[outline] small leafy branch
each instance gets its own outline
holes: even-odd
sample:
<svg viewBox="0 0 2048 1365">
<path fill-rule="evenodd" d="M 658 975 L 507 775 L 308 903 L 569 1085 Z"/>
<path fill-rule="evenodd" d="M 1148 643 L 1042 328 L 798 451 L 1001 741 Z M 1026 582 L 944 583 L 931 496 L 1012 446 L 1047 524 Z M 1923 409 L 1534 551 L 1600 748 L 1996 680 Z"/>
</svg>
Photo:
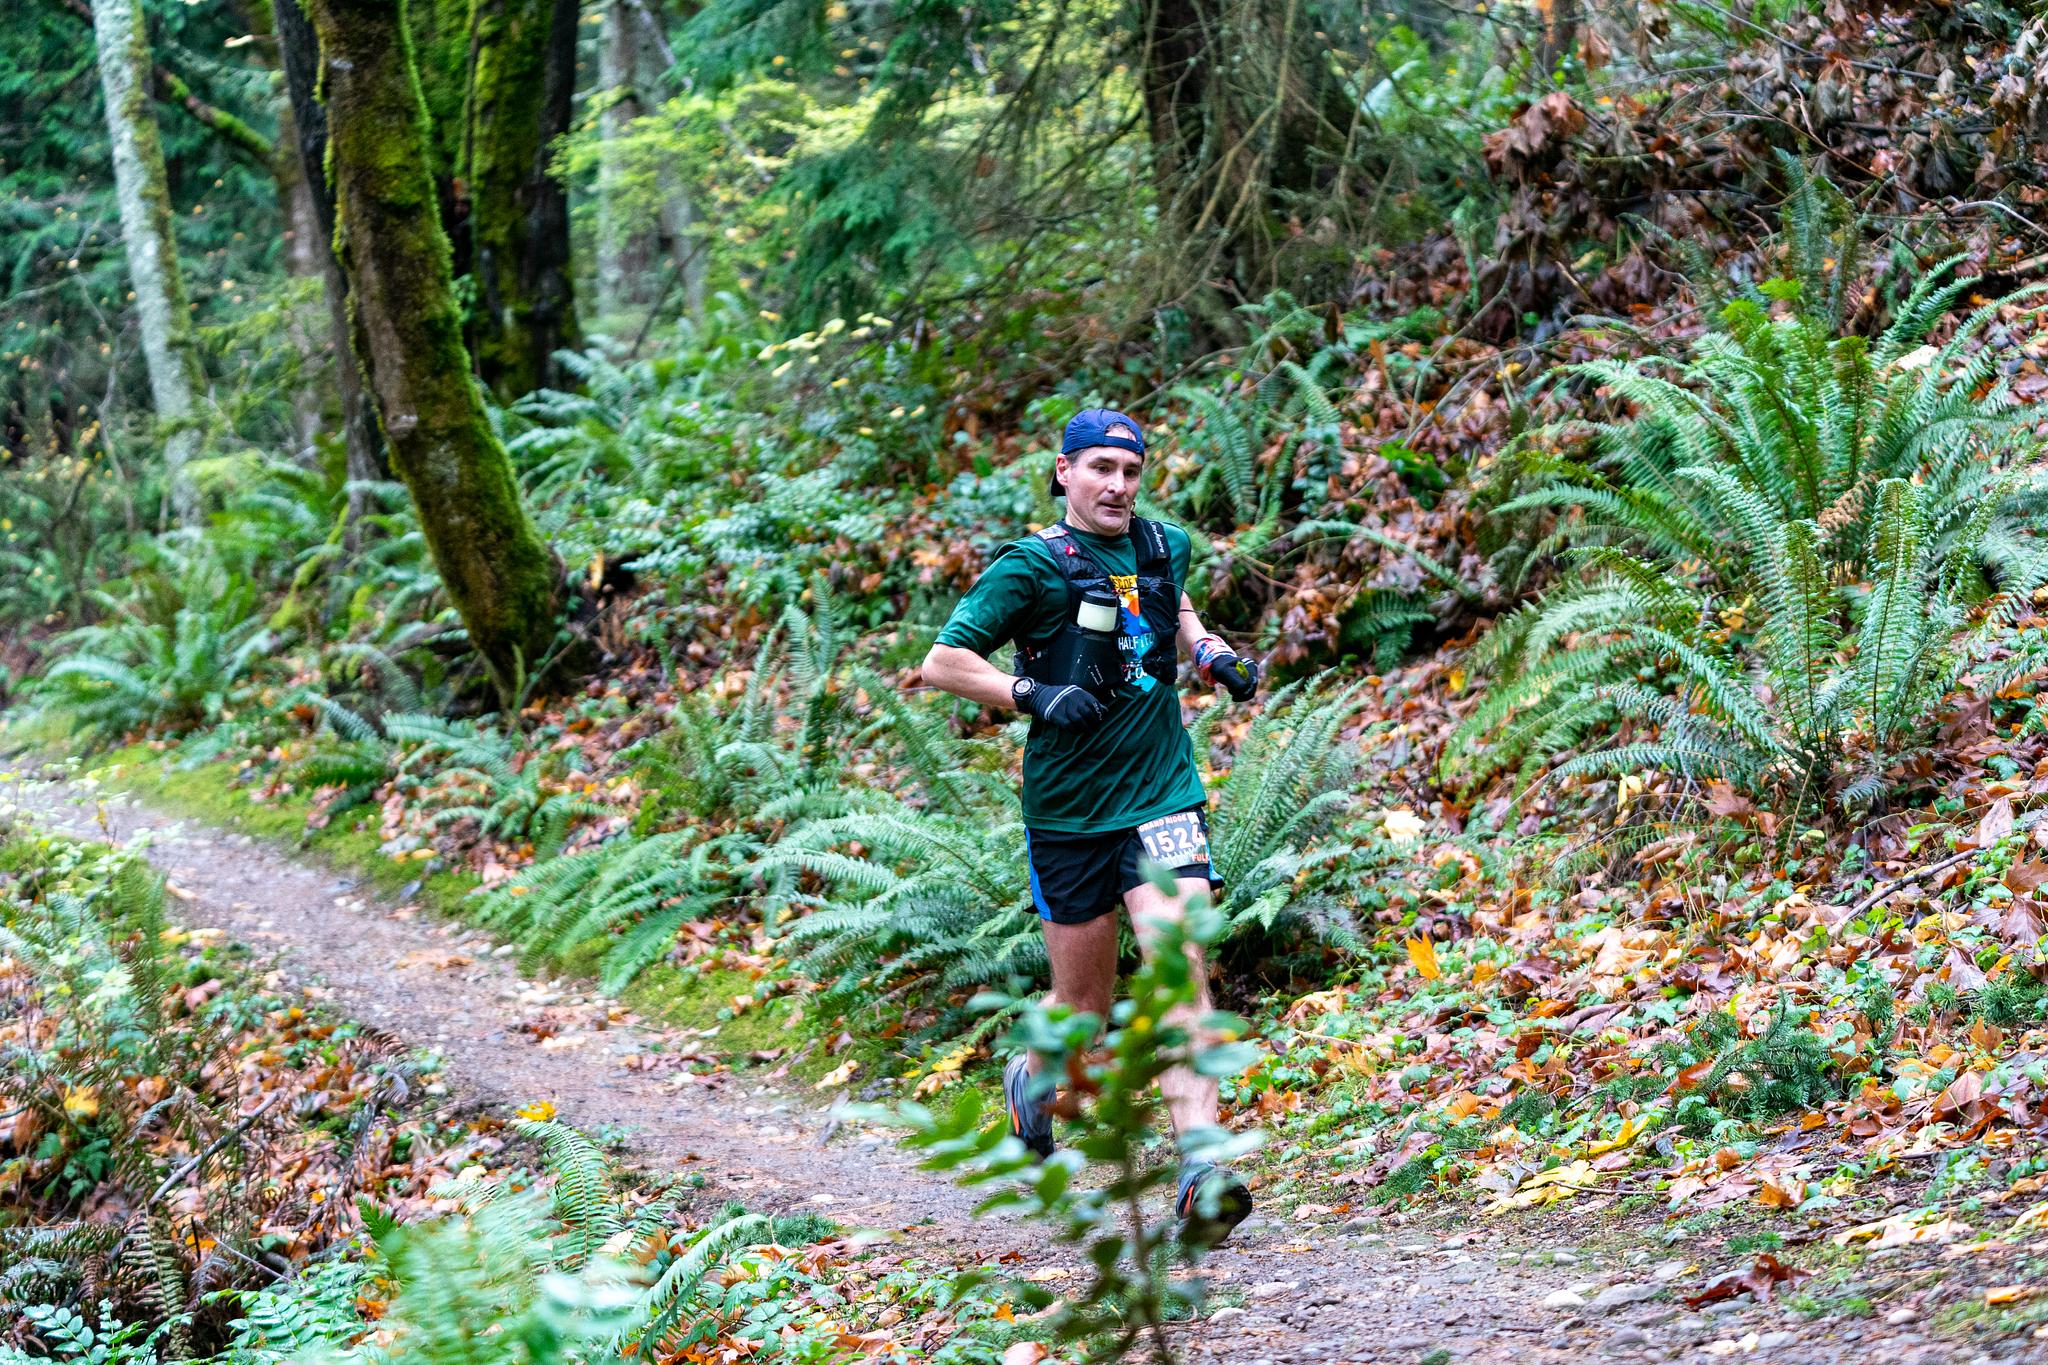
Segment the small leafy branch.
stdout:
<svg viewBox="0 0 2048 1365">
<path fill-rule="evenodd" d="M 1239 1074 L 1257 1058 L 1254 1047 L 1234 1041 L 1244 1025 L 1228 1014 L 1189 1018 L 1198 985 L 1189 949 L 1215 943 L 1224 929 L 1222 914 L 1198 897 L 1183 924 L 1167 925 L 1111 1015 L 1109 1032 L 1096 1047 L 1101 1020 L 1002 994 L 986 993 L 975 1002 L 985 1009 L 1022 1011 L 1009 1041 L 1039 1054 L 1048 1070 L 1066 1079 L 1057 1112 L 1073 1121 L 1065 1146 L 1041 1165 L 1008 1130 L 1007 1124 L 988 1125 L 979 1094 L 969 1090 L 943 1115 L 913 1101 L 865 1114 L 910 1129 L 907 1144 L 927 1151 L 927 1169 L 954 1171 L 961 1185 L 993 1189 L 980 1211 L 1010 1210 L 1048 1225 L 1059 1243 L 1081 1247 L 1092 1277 L 1076 1293 L 1056 1303 L 1042 1286 L 1026 1281 L 1008 1292 L 1047 1315 L 1054 1342 L 1079 1348 L 1086 1362 L 1116 1361 L 1137 1352 L 1156 1365 L 1175 1360 L 1165 1325 L 1190 1314 L 1199 1305 L 1199 1280 L 1175 1280 L 1168 1273 L 1176 1257 L 1193 1262 L 1200 1250 L 1175 1241 L 1154 1212 L 1159 1194 L 1171 1195 L 1177 1168 L 1148 1161 L 1147 1136 L 1162 1115 L 1156 1082 L 1179 1066 L 1216 1078 Z M 1222 1160 L 1255 1148 L 1256 1136 L 1212 1128 L 1178 1135 L 1182 1157 Z M 1090 1164 L 1108 1170 L 1105 1183 L 1081 1183 L 1079 1177 Z"/>
</svg>

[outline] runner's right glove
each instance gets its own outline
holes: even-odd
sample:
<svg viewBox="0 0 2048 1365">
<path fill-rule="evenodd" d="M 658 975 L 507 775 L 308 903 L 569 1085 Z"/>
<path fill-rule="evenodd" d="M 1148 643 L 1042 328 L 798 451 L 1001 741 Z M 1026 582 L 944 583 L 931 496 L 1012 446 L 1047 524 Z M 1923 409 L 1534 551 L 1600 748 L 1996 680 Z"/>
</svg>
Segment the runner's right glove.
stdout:
<svg viewBox="0 0 2048 1365">
<path fill-rule="evenodd" d="M 1077 685 L 1041 686 L 1032 690 L 1027 700 L 1028 707 L 1036 717 L 1060 728 L 1084 732 L 1097 728 L 1108 715 L 1108 707 L 1092 693 Z"/>
</svg>

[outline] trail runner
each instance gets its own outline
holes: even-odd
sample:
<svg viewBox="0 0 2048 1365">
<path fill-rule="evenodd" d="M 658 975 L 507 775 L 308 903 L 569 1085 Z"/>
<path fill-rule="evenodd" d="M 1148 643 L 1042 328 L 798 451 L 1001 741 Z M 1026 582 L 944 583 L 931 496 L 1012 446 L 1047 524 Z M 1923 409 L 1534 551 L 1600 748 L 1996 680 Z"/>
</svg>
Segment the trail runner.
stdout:
<svg viewBox="0 0 2048 1365">
<path fill-rule="evenodd" d="M 1192 544 L 1183 529 L 1134 515 L 1145 451 L 1142 426 L 1121 412 L 1089 408 L 1068 423 L 1050 489 L 1068 502 L 1062 521 L 1003 547 L 953 612 L 922 667 L 929 683 L 974 702 L 1028 712 L 1033 718 L 1023 764 L 1023 800 L 1031 887 L 1051 965 L 1050 1003 L 1108 1019 L 1116 980 L 1119 904 L 1128 910 L 1140 947 L 1149 954 L 1161 926 L 1182 919 L 1189 896 L 1219 889 L 1209 857 L 1204 793 L 1180 710 L 1177 660 L 1185 650 L 1203 681 L 1248 701 L 1259 685 L 1260 667 L 1204 627 L 1184 590 Z M 1207 1160 L 1186 1159 L 1177 1182 L 1175 1207 L 1184 1241 L 1213 1246 L 1250 1212 L 1250 1192 L 1235 1172 Z M 1041 1075 L 1041 1058 L 1030 1053 L 1011 1059 L 1004 1078 L 1011 1129 L 1042 1160 L 1054 1151 L 1051 1107 L 1057 1078 Z M 1159 1087 L 1177 1135 L 1217 1122 L 1218 1083 L 1183 1066 L 1164 1073 Z M 1113 627 L 1115 677 L 1075 680 L 1062 637 L 1076 621 Z M 1189 1026 L 1212 1009 L 1199 947 L 1190 945 L 1199 996 L 1180 1021 Z M 1177 892 L 1164 895 L 1139 871 L 1145 858 L 1172 870 Z M 1010 641 L 1016 643 L 1019 677 L 1000 671 L 987 657 Z"/>
</svg>

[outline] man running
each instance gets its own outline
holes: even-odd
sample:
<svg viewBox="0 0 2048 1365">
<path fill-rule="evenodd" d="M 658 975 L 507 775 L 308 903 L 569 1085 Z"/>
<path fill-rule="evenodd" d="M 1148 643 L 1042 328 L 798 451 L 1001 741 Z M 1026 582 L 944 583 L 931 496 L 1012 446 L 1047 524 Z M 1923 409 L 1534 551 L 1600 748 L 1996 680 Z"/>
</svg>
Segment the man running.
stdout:
<svg viewBox="0 0 2048 1365">
<path fill-rule="evenodd" d="M 1133 515 L 1146 448 L 1139 423 L 1114 410 L 1088 409 L 1068 423 L 1050 489 L 1068 501 L 1064 520 L 1004 547 L 954 610 L 922 667 L 929 683 L 976 703 L 1027 711 L 1033 718 L 1023 763 L 1023 800 L 1031 887 L 1052 968 L 1049 1002 L 1108 1019 L 1116 980 L 1119 903 L 1128 910 L 1141 949 L 1151 952 L 1161 926 L 1182 919 L 1189 895 L 1212 893 L 1204 794 L 1176 689 L 1179 653 L 1185 649 L 1203 680 L 1247 701 L 1257 689 L 1260 667 L 1204 628 L 1184 590 L 1192 544 L 1182 529 Z M 1180 1172 L 1175 1203 L 1185 1240 L 1213 1245 L 1250 1211 L 1249 1191 L 1235 1173 L 1204 1160 L 1188 1160 Z M 1040 1079 L 1041 1059 L 1030 1053 L 1011 1060 L 1004 1076 L 1011 1130 L 1042 1159 L 1052 1153 L 1053 1078 Z M 1178 1067 L 1161 1077 L 1160 1090 L 1177 1135 L 1214 1125 L 1218 1117 L 1218 1082 Z M 1052 676 L 1073 661 L 1061 638 L 1076 621 L 1114 621 L 1121 676 Z M 1212 1009 L 1199 947 L 1188 947 L 1200 995 L 1180 1022 L 1189 1025 Z M 1177 891 L 1163 894 L 1139 871 L 1145 858 L 1172 869 Z M 1016 643 L 1019 677 L 1002 672 L 987 657 L 1008 642 Z"/>
</svg>

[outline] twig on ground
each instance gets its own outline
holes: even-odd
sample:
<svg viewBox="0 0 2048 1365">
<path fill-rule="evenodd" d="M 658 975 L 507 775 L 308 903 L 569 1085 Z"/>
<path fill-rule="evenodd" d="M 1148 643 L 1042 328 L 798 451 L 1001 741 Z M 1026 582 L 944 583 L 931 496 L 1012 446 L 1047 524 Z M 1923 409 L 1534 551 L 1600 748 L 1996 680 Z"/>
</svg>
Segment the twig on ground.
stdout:
<svg viewBox="0 0 2048 1365">
<path fill-rule="evenodd" d="M 243 1134 L 285 1094 L 283 1089 L 272 1092 L 256 1109 L 247 1115 L 231 1129 L 201 1151 L 183 1162 L 169 1174 L 143 1203 L 142 1207 L 146 1209 L 154 1205 L 176 1185 L 201 1166 L 206 1160 Z"/>
</svg>

